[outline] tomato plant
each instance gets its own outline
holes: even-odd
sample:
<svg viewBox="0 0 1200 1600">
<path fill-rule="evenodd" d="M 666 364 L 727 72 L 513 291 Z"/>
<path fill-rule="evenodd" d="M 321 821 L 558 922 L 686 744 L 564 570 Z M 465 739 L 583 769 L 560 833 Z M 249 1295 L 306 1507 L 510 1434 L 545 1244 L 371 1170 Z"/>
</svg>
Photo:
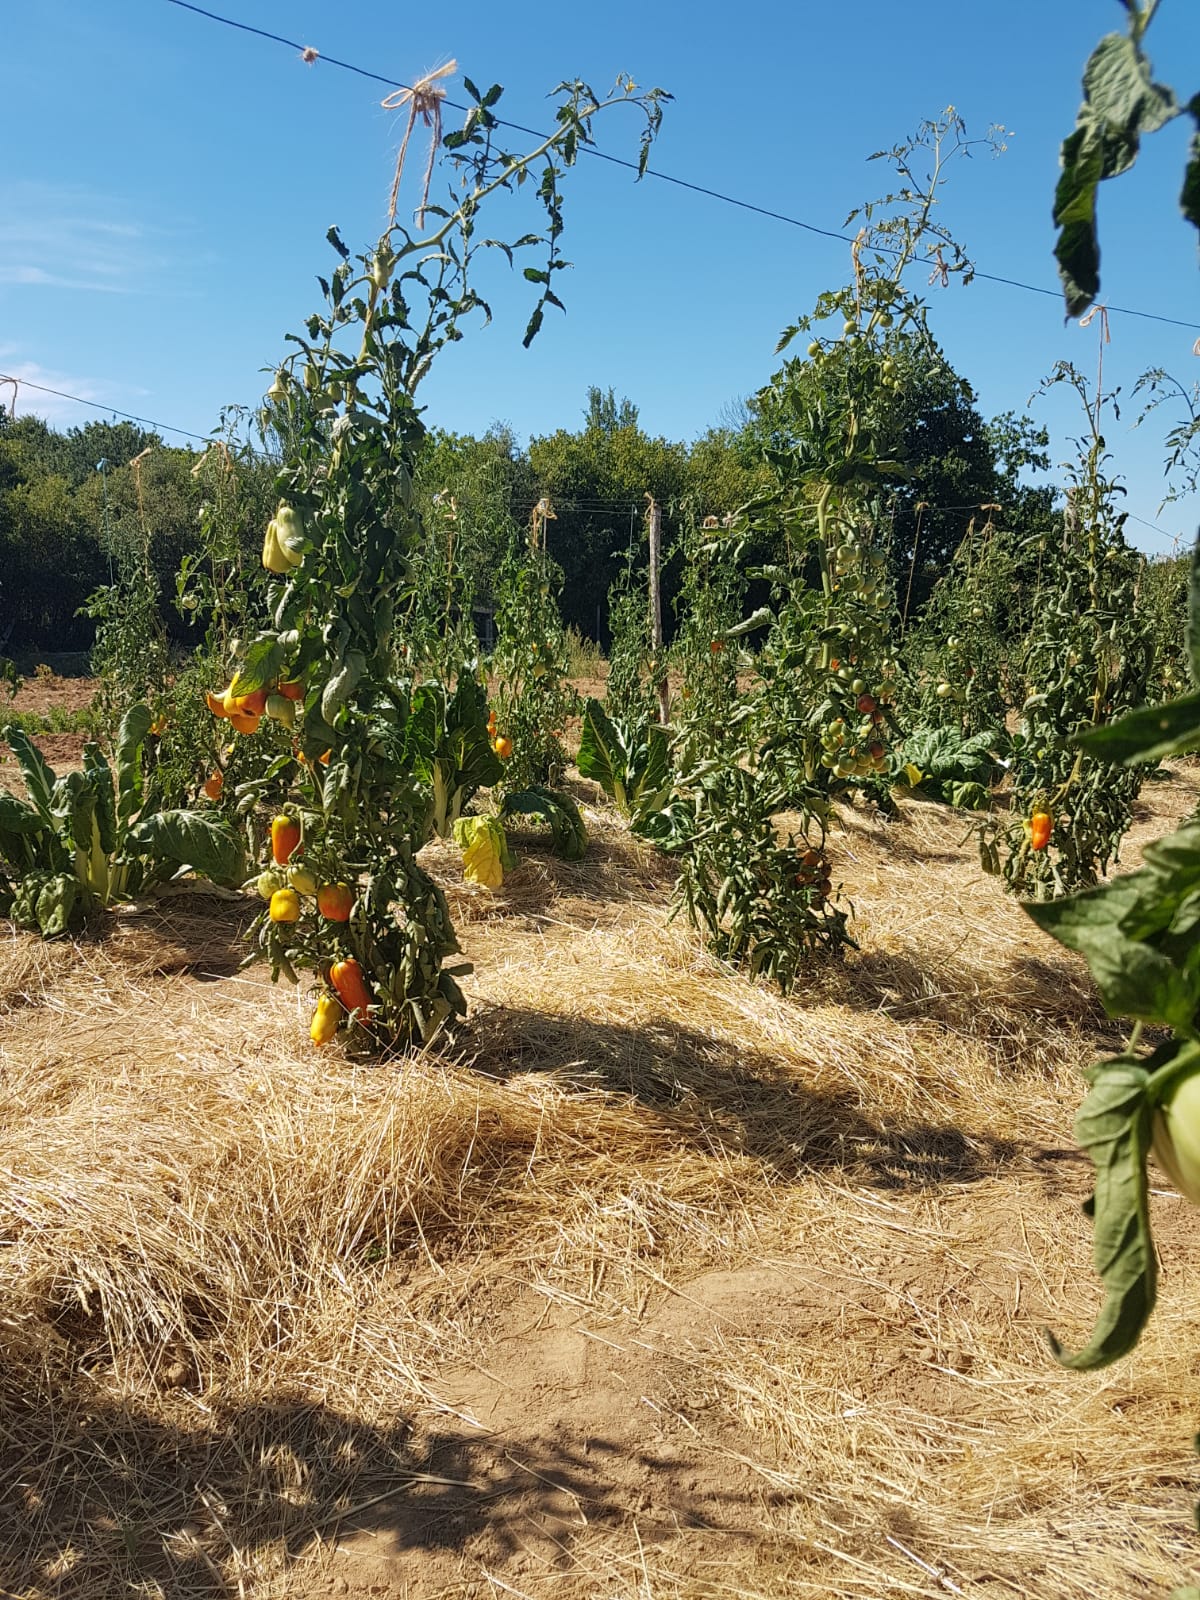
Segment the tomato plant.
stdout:
<svg viewBox="0 0 1200 1600">
<path fill-rule="evenodd" d="M 891 398 L 917 371 L 943 360 L 928 330 L 925 301 L 905 288 L 905 277 L 916 257 L 936 259 L 942 279 L 971 277 L 968 259 L 933 215 L 949 157 L 971 150 L 961 119 L 950 112 L 889 152 L 900 182 L 897 191 L 851 215 L 862 224 L 852 246 L 852 282 L 819 296 L 813 311 L 784 331 L 781 349 L 803 334 L 809 337 L 806 358 L 791 357 L 754 401 L 757 431 L 776 486 L 754 501 L 742 523 L 749 534 L 778 552 L 757 574 L 771 585 L 772 604 L 759 620 L 770 625 L 757 661 L 757 718 L 762 761 L 774 767 L 793 799 L 864 785 L 884 796 L 900 669 L 891 634 L 895 602 L 888 552 L 887 492 L 903 469 L 885 453 Z"/>
<path fill-rule="evenodd" d="M 1090 401 L 1085 380 L 1065 362 L 1050 381 L 1070 383 L 1084 401 L 1088 424 L 1078 464 L 1071 468 L 1071 484 L 1060 539 L 1048 533 L 1038 541 L 1039 569 L 1032 604 L 1033 625 L 1019 656 L 1027 690 L 1020 711 L 1020 730 L 1013 738 L 1009 820 L 995 819 L 980 831 L 984 865 L 1001 873 L 1012 891 L 1043 900 L 1096 882 L 1118 852 L 1146 771 L 1137 765 L 1118 766 L 1098 758 L 1077 741 L 1083 731 L 1115 720 L 1145 701 L 1153 662 L 1153 635 L 1136 602 L 1140 560 L 1123 539 L 1124 515 L 1117 510 L 1119 488 L 1107 475 L 1101 404 Z M 1031 819 L 1040 812 L 1053 818 L 1049 839 L 1035 846 Z"/>
<path fill-rule="evenodd" d="M 519 544 L 512 550 L 496 585 L 496 644 L 491 664 L 495 680 L 493 748 L 503 763 L 503 788 L 520 791 L 532 785 L 559 785 L 568 763 L 564 741 L 567 719 L 579 713 L 580 699 L 567 675 L 566 641 L 557 599 L 563 578 L 538 537 L 539 511 L 534 509 L 534 532 L 527 548 Z"/>
<path fill-rule="evenodd" d="M 444 140 L 445 154 L 463 181 L 451 208 L 422 208 L 434 224 L 423 234 L 392 223 L 373 249 L 355 258 L 334 229 L 328 236 L 338 262 L 322 284 L 324 307 L 309 318 L 268 392 L 269 416 L 285 451 L 276 482 L 277 506 L 263 540 L 270 624 L 242 649 L 231 691 L 235 697 L 299 682 L 304 698 L 294 704 L 295 748 L 240 791 L 240 804 L 254 806 L 265 785 L 285 776 L 303 832 L 298 851 L 318 882 L 347 884 L 355 897 L 346 920 L 332 920 L 297 889 L 298 916 L 280 921 L 266 907 L 254 927 L 255 956 L 268 958 L 275 975 L 310 966 L 328 995 L 342 973 L 358 972 L 370 1003 L 345 1003 L 348 1026 L 400 1044 L 428 1038 L 465 1003 L 455 978 L 464 970 L 443 965 L 458 948 L 444 895 L 416 859 L 431 826 L 452 824 L 445 766 L 439 795 L 435 776 L 446 730 L 427 687 L 397 668 L 414 657 L 403 623 L 415 591 L 414 562 L 426 539 L 413 477 L 425 432 L 414 396 L 438 351 L 461 336 L 465 319 L 487 309 L 474 284 L 478 250 L 499 247 L 508 255 L 543 244 L 545 266 L 524 269 L 537 294 L 525 341 L 533 337 L 555 295 L 563 220 L 560 180 L 600 111 L 622 102 L 644 112 L 643 163 L 661 116 L 661 92 L 638 95 L 626 79 L 606 101 L 580 82 L 561 86 L 556 131 L 525 155 L 501 150 L 493 108 L 501 91 L 476 92 L 465 126 Z M 545 230 L 499 246 L 478 233 L 479 211 L 501 191 L 516 191 L 535 171 Z M 461 750 L 445 751 L 456 771 Z"/>
</svg>

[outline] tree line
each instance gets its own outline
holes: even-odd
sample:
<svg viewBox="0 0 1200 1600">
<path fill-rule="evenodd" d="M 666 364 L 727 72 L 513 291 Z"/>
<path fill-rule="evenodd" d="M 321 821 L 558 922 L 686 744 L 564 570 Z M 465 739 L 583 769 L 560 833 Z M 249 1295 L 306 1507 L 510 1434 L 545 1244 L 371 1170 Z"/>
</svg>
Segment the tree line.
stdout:
<svg viewBox="0 0 1200 1600">
<path fill-rule="evenodd" d="M 604 646 L 609 642 L 609 592 L 623 574 L 637 579 L 645 565 L 645 498 L 652 495 L 663 511 L 667 627 L 681 580 L 677 550 L 686 528 L 730 517 L 770 486 L 773 461 L 817 443 L 822 381 L 819 364 L 796 357 L 730 420 L 687 443 L 649 434 L 634 403 L 593 386 L 579 423 L 521 443 L 503 424 L 478 437 L 434 428 L 423 442 L 416 485 L 428 527 L 426 580 L 435 583 L 442 540 L 449 541 L 476 606 L 490 608 L 493 582 L 514 542 L 524 538 L 538 507 L 547 550 L 563 573 L 563 621 Z M 105 591 L 132 567 L 146 574 L 157 593 L 162 626 L 172 644 L 192 641 L 188 613 L 175 604 L 178 572 L 199 549 L 199 526 L 209 484 L 202 450 L 175 447 L 132 423 L 95 422 L 61 432 L 34 416 L 14 417 L 0 407 L 0 647 L 58 651 L 90 649 Z M 1029 488 L 1026 473 L 1049 466 L 1046 434 L 1013 414 L 985 423 L 971 387 L 941 355 L 915 343 L 900 354 L 898 379 L 879 399 L 873 426 L 891 468 L 875 511 L 889 530 L 888 549 L 898 593 L 918 612 L 970 525 L 987 507 L 1011 526 L 1047 527 L 1056 515 L 1052 488 Z M 226 413 L 217 445 L 242 478 L 244 523 L 234 530 L 248 562 L 257 560 L 262 538 L 257 509 L 269 514 L 279 448 L 268 414 Z M 760 547 L 750 555 L 769 563 L 778 552 Z"/>
</svg>

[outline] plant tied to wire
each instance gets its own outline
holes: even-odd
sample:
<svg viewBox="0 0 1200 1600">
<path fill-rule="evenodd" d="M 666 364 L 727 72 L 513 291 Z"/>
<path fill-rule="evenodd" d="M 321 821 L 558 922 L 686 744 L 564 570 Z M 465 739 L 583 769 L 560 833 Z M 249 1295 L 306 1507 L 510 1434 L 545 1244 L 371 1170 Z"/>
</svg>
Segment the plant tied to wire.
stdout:
<svg viewBox="0 0 1200 1600">
<path fill-rule="evenodd" d="M 423 202 L 424 233 L 392 223 L 372 250 L 354 258 L 334 228 L 327 236 L 339 260 L 321 283 L 325 304 L 291 340 L 297 351 L 280 366 L 268 395 L 269 417 L 286 449 L 276 485 L 279 503 L 263 546 L 271 624 L 243 647 L 231 691 L 236 698 L 298 684 L 293 748 L 238 794 L 243 810 L 255 808 L 263 785 L 286 778 L 285 814 L 300 826 L 299 840 L 285 861 L 267 867 L 286 874 L 255 925 L 256 956 L 270 959 L 274 976 L 308 966 L 319 974 L 325 1011 L 313 1024 L 323 1043 L 341 1003 L 341 1025 L 402 1045 L 430 1037 L 465 1004 L 453 970 L 442 964 L 458 948 L 444 896 L 416 859 L 430 826 L 452 827 L 458 803 L 446 788 L 454 776 L 435 760 L 441 732 L 412 676 L 398 673 L 407 610 L 414 593 L 413 557 L 425 534 L 412 482 L 424 431 L 414 394 L 440 350 L 460 338 L 470 315 L 491 315 L 474 282 L 479 250 L 499 250 L 509 262 L 540 245 L 544 265 L 523 269 L 537 296 L 524 339 L 537 334 L 561 268 L 562 176 L 590 137 L 595 116 L 621 103 L 643 113 L 642 167 L 661 118 L 663 94 L 622 79 L 607 99 L 580 82 L 561 85 L 556 130 L 528 153 L 513 154 L 499 144 L 498 85 L 482 95 L 467 81 L 473 103 L 463 127 L 442 140 L 459 188 L 448 207 Z M 501 191 L 516 192 L 533 179 L 545 226 L 508 244 L 479 232 L 480 213 Z M 320 889 L 338 884 L 352 891 L 349 915 L 331 920 L 320 911 Z M 335 979 L 353 961 L 369 998 L 347 1006 Z M 465 774 L 471 784 L 492 773 L 486 760 Z M 432 788 L 440 770 L 446 794 Z"/>
</svg>

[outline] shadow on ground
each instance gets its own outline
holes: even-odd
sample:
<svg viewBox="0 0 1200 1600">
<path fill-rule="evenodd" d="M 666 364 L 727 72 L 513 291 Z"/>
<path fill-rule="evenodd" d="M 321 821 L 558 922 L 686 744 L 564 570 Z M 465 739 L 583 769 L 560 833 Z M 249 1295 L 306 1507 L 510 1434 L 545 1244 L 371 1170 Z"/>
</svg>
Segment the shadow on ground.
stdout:
<svg viewBox="0 0 1200 1600">
<path fill-rule="evenodd" d="M 807 1085 L 785 1072 L 774 1058 L 652 1016 L 638 1028 L 577 1016 L 492 1005 L 478 1012 L 457 1040 L 464 1064 L 501 1078 L 525 1072 L 551 1073 L 572 1088 L 618 1094 L 645 1108 L 700 1152 L 745 1155 L 763 1164 L 779 1179 L 798 1182 L 814 1170 L 840 1169 L 853 1179 L 887 1189 L 917 1189 L 996 1176 L 1022 1154 L 1014 1143 L 985 1133 L 970 1134 L 955 1126 L 909 1121 L 865 1108 L 850 1083 L 841 1091 Z"/>
<path fill-rule="evenodd" d="M 14 1394 L 10 1380 L 1 1418 L 9 1441 L 0 1459 L 0 1592 L 60 1600 L 114 1600 L 119 1594 L 161 1594 L 176 1600 L 232 1600 L 280 1562 L 302 1556 L 315 1537 L 347 1539 L 389 1563 L 420 1556 L 423 1571 L 452 1577 L 465 1546 L 482 1539 L 485 1558 L 500 1563 L 537 1540 L 557 1548 L 565 1570 L 576 1529 L 621 1525 L 636 1513 L 642 1539 L 742 1522 L 749 1495 L 741 1488 L 714 1497 L 710 1483 L 700 1499 L 686 1487 L 687 1468 L 625 1439 L 467 1436 L 436 1428 L 417 1434 L 406 1417 L 381 1427 L 320 1405 L 284 1399 L 228 1409 L 219 1404 L 153 1406 L 95 1396 L 80 1404 Z"/>
</svg>

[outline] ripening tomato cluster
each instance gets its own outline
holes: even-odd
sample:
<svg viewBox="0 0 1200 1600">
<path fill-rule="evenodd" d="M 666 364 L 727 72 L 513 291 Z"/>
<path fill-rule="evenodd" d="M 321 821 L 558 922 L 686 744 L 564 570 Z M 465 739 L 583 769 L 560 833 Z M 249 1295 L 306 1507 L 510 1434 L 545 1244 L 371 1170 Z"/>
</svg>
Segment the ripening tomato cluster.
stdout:
<svg viewBox="0 0 1200 1600">
<path fill-rule="evenodd" d="M 857 675 L 857 665 L 833 658 L 828 667 L 834 678 L 831 695 L 841 706 L 841 712 L 822 730 L 820 764 L 839 778 L 861 777 L 886 770 L 887 758 L 885 739 L 886 718 L 882 708 L 895 696 L 895 680 L 886 676 L 874 693 L 870 690 L 865 679 Z M 882 666 L 885 673 L 896 666 L 893 662 L 885 661 Z"/>
<path fill-rule="evenodd" d="M 497 733 L 497 720 L 494 708 L 489 710 L 488 726 L 488 734 L 492 749 L 496 755 L 505 760 L 512 756 L 513 746 L 510 738 Z"/>
<path fill-rule="evenodd" d="M 273 925 L 294 925 L 315 911 L 318 927 L 331 932 L 350 921 L 356 898 L 354 887 L 344 882 L 322 882 L 304 862 L 301 821 L 284 811 L 274 817 L 270 831 L 272 863 L 257 878 L 258 893 L 268 902 L 268 919 Z M 350 1015 L 364 1025 L 370 1020 L 371 995 L 358 961 L 348 954 L 332 961 L 326 972 L 331 990 L 320 993 L 310 1027 L 310 1037 L 317 1046 L 329 1041 Z"/>
<path fill-rule="evenodd" d="M 797 885 L 810 891 L 810 898 L 818 905 L 828 899 L 832 891 L 832 879 L 829 861 L 820 851 L 811 848 L 804 852 L 796 879 Z"/>
<path fill-rule="evenodd" d="M 246 736 L 257 732 L 263 714 L 291 730 L 296 720 L 296 702 L 302 700 L 304 691 L 301 681 L 274 683 L 243 695 L 235 694 L 233 681 L 220 693 L 206 692 L 205 699 L 209 710 L 219 719 L 228 719 L 235 731 Z"/>
</svg>

